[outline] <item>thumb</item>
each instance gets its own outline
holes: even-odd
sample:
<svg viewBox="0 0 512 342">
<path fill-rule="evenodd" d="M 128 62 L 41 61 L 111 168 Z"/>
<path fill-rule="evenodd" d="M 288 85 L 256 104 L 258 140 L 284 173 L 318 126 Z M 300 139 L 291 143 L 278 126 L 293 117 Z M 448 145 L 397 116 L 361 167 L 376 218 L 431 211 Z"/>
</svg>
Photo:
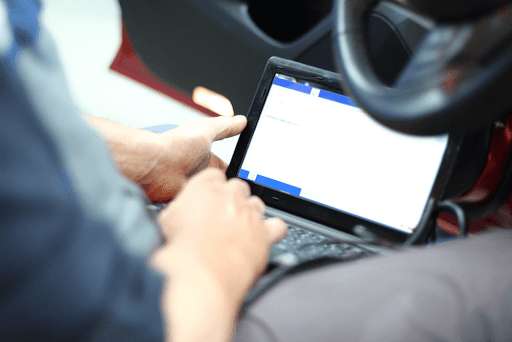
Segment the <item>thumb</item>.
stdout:
<svg viewBox="0 0 512 342">
<path fill-rule="evenodd" d="M 238 115 L 233 117 L 219 117 L 212 119 L 212 124 L 208 127 L 210 127 L 210 136 L 212 141 L 216 141 L 235 136 L 241 133 L 246 126 L 248 120 L 242 115 Z"/>
</svg>

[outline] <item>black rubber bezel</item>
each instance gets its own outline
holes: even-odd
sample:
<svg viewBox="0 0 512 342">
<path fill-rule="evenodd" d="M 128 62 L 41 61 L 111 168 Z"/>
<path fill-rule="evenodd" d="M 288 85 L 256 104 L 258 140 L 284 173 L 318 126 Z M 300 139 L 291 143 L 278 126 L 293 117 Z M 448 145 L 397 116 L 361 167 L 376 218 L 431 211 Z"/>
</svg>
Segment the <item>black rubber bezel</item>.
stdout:
<svg viewBox="0 0 512 342">
<path fill-rule="evenodd" d="M 249 111 L 247 115 L 248 123 L 240 137 L 227 172 L 227 177 L 232 178 L 237 176 L 251 140 L 267 97 L 269 88 L 276 73 L 283 74 L 313 83 L 335 93 L 344 94 L 340 84 L 341 79 L 339 74 L 334 73 L 280 58 L 272 57 L 268 62 Z M 248 180 L 252 193 L 262 199 L 267 205 L 336 229 L 351 233 L 354 226 L 362 224 L 375 232 L 382 237 L 396 243 L 401 243 L 411 235 L 397 230 L 391 227 L 380 225 L 373 222 L 338 211 L 301 198 L 268 188 Z M 445 188 L 455 161 L 458 149 L 463 139 L 450 136 L 446 152 L 428 202 L 419 225 L 415 229 L 427 223 L 434 204 L 441 200 Z"/>
</svg>

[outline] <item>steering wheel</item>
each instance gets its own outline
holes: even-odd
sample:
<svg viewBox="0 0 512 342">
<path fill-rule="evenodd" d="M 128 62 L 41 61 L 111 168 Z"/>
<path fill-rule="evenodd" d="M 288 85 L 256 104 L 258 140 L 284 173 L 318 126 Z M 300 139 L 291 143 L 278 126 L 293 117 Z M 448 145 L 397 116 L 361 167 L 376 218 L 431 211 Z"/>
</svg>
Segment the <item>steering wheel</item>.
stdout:
<svg viewBox="0 0 512 342">
<path fill-rule="evenodd" d="M 338 70 L 342 75 L 345 88 L 360 107 L 379 122 L 400 132 L 419 135 L 435 135 L 451 132 L 466 132 L 485 122 L 496 120 L 512 107 L 512 5 L 507 4 L 512 0 L 439 0 L 433 1 L 417 0 L 413 3 L 407 0 L 388 4 L 401 11 L 410 11 L 415 17 L 435 23 L 427 34 L 393 85 L 385 85 L 374 72 L 367 50 L 365 24 L 368 12 L 378 4 L 373 0 L 337 0 L 335 11 L 335 21 L 334 40 Z"/>
</svg>

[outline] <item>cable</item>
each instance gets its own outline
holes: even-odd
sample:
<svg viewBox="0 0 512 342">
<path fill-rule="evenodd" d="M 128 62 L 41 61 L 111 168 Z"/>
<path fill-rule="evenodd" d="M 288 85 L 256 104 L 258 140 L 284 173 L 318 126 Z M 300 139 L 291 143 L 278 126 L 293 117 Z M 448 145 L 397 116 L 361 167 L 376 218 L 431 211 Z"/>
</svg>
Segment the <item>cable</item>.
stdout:
<svg viewBox="0 0 512 342">
<path fill-rule="evenodd" d="M 301 262 L 293 265 L 279 266 L 269 273 L 262 277 L 250 291 L 244 300 L 238 317 L 240 319 L 244 316 L 250 306 L 265 293 L 275 285 L 288 276 L 301 272 L 315 268 L 345 261 L 349 261 L 334 257 L 323 257 L 315 259 Z"/>
<path fill-rule="evenodd" d="M 434 230 L 435 226 L 435 222 L 438 214 L 442 212 L 450 212 L 457 218 L 460 234 L 459 236 L 466 237 L 468 234 L 468 228 L 466 215 L 461 206 L 456 203 L 446 199 L 445 201 L 439 202 L 433 209 L 430 214 L 428 222 L 415 230 L 411 235 L 399 248 L 407 248 L 415 244 L 424 243 L 428 237 L 435 236 Z"/>
<path fill-rule="evenodd" d="M 457 204 L 449 200 L 445 200 L 445 201 L 438 203 L 436 215 L 440 213 L 446 211 L 442 209 L 447 209 L 452 212 L 452 213 L 456 218 L 458 223 L 459 231 L 459 236 L 467 237 L 469 232 L 469 227 L 468 227 L 466 215 L 463 209 Z"/>
<path fill-rule="evenodd" d="M 239 314 L 239 318 L 243 317 L 250 306 L 272 287 L 288 276 L 311 269 L 336 263 L 351 261 L 379 253 L 366 247 L 367 244 L 373 246 L 378 245 L 378 240 L 366 241 L 356 241 L 341 239 L 337 239 L 329 242 L 324 242 L 306 243 L 298 248 L 293 252 L 299 252 L 308 247 L 326 245 L 347 245 L 350 247 L 361 249 L 354 253 L 344 253 L 338 256 L 323 256 L 308 260 L 300 260 L 295 253 L 284 253 L 278 266 L 273 270 L 261 278 L 251 290 L 245 298 Z"/>
</svg>

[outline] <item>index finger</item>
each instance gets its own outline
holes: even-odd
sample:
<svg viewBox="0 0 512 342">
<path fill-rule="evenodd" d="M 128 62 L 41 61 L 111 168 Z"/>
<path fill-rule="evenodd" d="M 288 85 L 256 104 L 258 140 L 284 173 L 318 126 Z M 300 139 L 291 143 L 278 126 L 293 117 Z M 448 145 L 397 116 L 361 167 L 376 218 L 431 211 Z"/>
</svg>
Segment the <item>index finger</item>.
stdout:
<svg viewBox="0 0 512 342">
<path fill-rule="evenodd" d="M 247 119 L 242 115 L 238 115 L 233 117 L 219 117 L 212 119 L 209 128 L 209 134 L 212 141 L 216 141 L 235 136 L 241 133 L 245 127 L 247 123 Z"/>
</svg>

